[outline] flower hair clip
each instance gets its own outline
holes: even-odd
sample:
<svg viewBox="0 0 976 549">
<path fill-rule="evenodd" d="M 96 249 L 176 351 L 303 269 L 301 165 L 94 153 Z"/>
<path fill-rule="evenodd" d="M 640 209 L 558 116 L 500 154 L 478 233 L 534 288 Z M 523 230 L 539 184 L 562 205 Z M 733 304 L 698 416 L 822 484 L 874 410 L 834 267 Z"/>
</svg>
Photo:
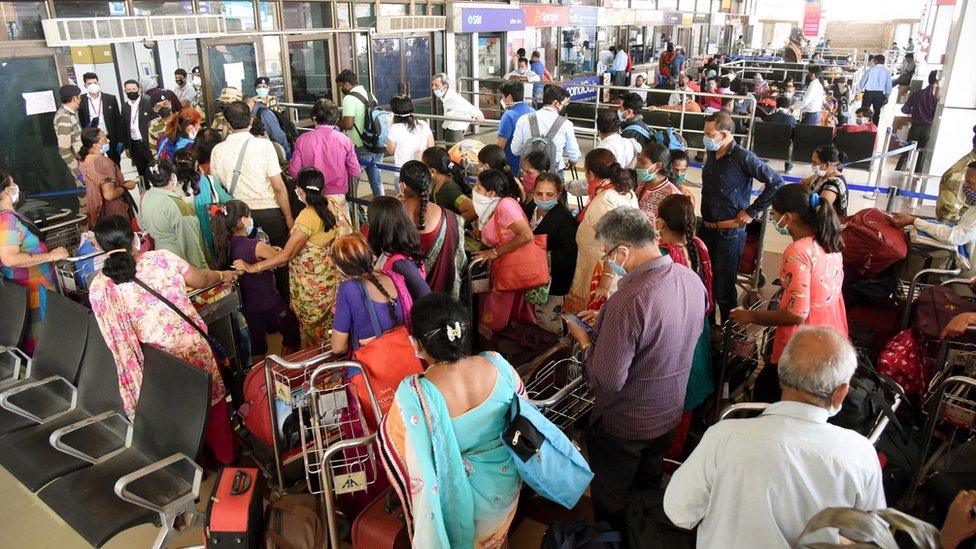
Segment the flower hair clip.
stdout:
<svg viewBox="0 0 976 549">
<path fill-rule="evenodd" d="M 460 322 L 456 321 L 453 327 L 449 325 L 446 327 L 447 333 L 447 337 L 450 342 L 453 342 L 458 339 L 462 339 L 462 328 Z"/>
<path fill-rule="evenodd" d="M 210 207 L 210 215 L 213 216 L 217 215 L 219 213 L 227 215 L 227 211 L 225 206 L 221 204 L 212 204 Z"/>
<path fill-rule="evenodd" d="M 149 167 L 149 171 L 155 175 L 159 175 L 159 165 L 157 164 L 153 164 L 153 165 Z"/>
</svg>

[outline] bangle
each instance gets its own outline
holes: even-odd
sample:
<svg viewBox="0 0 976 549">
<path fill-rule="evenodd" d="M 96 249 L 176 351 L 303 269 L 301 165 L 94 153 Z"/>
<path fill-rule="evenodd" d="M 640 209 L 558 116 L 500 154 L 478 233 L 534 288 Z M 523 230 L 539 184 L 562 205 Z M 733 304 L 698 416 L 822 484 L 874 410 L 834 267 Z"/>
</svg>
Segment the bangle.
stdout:
<svg viewBox="0 0 976 549">
<path fill-rule="evenodd" d="M 219 282 L 222 283 L 224 282 L 224 275 L 223 271 L 217 271 L 219 278 Z"/>
<path fill-rule="evenodd" d="M 494 258 L 498 258 L 500 255 L 496 246 L 492 250 L 494 257 Z"/>
</svg>

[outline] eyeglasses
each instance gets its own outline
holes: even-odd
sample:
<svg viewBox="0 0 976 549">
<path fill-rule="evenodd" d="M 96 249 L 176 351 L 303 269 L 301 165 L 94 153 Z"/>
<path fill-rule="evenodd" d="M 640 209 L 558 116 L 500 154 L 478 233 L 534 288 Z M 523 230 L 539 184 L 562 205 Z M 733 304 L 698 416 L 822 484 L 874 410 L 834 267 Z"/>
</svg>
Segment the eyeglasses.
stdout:
<svg viewBox="0 0 976 549">
<path fill-rule="evenodd" d="M 604 254 L 601 259 L 601 263 L 604 262 L 622 246 L 623 246 L 623 244 L 619 244 L 615 246 L 609 251 Z"/>
</svg>

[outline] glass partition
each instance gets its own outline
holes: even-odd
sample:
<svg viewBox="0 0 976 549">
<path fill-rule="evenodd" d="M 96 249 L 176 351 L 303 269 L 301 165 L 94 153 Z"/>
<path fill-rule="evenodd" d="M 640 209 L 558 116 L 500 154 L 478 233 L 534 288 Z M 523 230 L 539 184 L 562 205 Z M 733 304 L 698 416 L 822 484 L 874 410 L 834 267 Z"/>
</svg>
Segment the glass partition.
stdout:
<svg viewBox="0 0 976 549">
<path fill-rule="evenodd" d="M 239 31 L 255 30 L 254 5 L 252 0 L 235 0 L 213 1 L 201 0 L 199 3 L 200 12 L 219 15 L 224 15 L 228 32 Z"/>
<path fill-rule="evenodd" d="M 47 18 L 44 2 L 0 2 L 0 20 L 4 24 L 0 31 L 0 41 L 9 40 L 35 40 L 44 38 L 41 21 Z"/>
</svg>

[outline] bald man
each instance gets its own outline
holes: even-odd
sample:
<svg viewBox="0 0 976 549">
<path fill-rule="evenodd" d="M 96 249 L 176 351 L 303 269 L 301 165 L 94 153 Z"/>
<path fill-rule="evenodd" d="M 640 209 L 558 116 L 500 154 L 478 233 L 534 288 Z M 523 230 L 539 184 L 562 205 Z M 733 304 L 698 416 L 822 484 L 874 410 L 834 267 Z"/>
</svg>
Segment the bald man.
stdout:
<svg viewBox="0 0 976 549">
<path fill-rule="evenodd" d="M 701 548 L 789 548 L 811 517 L 826 507 L 851 507 L 867 510 L 886 508 L 879 461 L 873 445 L 859 433 L 827 423 L 827 419 L 840 410 L 857 364 L 855 351 L 844 336 L 830 328 L 817 327 L 799 330 L 785 348 L 777 368 L 783 397 L 757 418 L 724 420 L 708 429 L 695 451 L 674 474 L 664 496 L 664 511 L 677 526 L 690 529 L 698 525 L 697 546 Z M 838 542 L 836 532 L 825 531 L 815 541 Z"/>
</svg>

